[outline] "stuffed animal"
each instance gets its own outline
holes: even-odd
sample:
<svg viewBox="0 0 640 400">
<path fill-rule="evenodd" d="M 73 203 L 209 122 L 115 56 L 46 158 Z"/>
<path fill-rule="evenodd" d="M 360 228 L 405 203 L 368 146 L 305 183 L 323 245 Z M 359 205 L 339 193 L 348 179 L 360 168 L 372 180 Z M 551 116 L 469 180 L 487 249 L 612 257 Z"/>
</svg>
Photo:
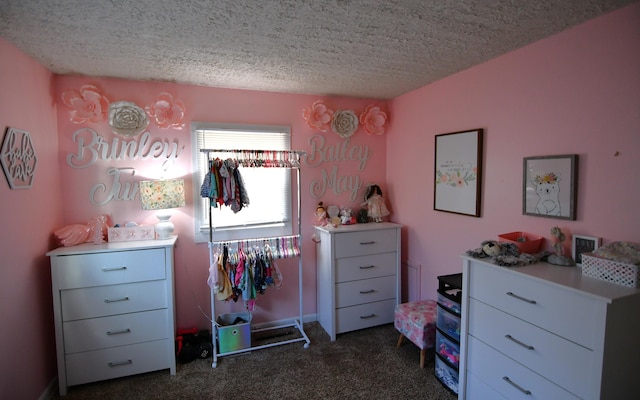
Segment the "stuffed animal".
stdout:
<svg viewBox="0 0 640 400">
<path fill-rule="evenodd" d="M 481 247 L 476 249 L 467 251 L 466 255 L 476 258 L 490 258 L 493 263 L 502 266 L 510 266 L 525 265 L 533 263 L 541 259 L 539 257 L 520 252 L 514 243 L 504 242 L 500 242 L 492 240 L 486 240 L 481 243 Z"/>
</svg>

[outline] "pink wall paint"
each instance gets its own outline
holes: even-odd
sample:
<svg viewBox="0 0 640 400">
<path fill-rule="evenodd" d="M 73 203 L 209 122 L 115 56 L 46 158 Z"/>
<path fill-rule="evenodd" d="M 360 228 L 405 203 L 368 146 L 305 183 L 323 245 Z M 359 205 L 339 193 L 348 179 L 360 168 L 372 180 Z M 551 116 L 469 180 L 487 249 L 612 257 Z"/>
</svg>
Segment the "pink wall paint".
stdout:
<svg viewBox="0 0 640 400">
<path fill-rule="evenodd" d="M 128 100 L 144 107 L 163 90 L 184 101 L 187 110 L 186 121 L 268 125 L 286 125 L 291 127 L 293 149 L 311 151 L 310 138 L 320 133 L 308 126 L 302 117 L 302 110 L 311 106 L 317 97 L 311 96 L 232 90 L 175 84 L 78 77 L 55 77 L 55 100 L 59 101 L 62 92 L 90 83 L 98 86 L 110 101 Z M 302 192 L 304 314 L 315 314 L 315 245 L 311 240 L 313 216 L 318 201 L 359 209 L 365 184 L 374 181 L 384 186 L 385 168 L 385 136 L 367 136 L 361 128 L 349 140 L 349 148 L 356 146 L 368 147 L 371 155 L 363 171 L 359 170 L 359 161 L 334 159 L 302 166 Z M 68 154 L 78 154 L 78 146 L 71 137 L 79 128 L 91 128 L 111 143 L 114 137 L 106 121 L 99 124 L 75 124 L 70 121 L 67 107 L 61 103 L 58 108 L 59 164 L 62 180 L 62 195 L 64 224 L 83 223 L 93 216 L 102 213 L 111 214 L 116 223 L 132 221 L 142 224 L 154 224 L 156 220 L 153 212 L 140 210 L 139 196 L 132 201 L 112 201 L 102 206 L 91 205 L 89 193 L 95 183 L 111 181 L 106 171 L 113 167 L 135 167 L 135 176 L 128 175 L 125 179 L 131 182 L 146 178 L 161 178 L 161 160 L 100 160 L 86 168 L 74 169 L 67 164 Z M 176 251 L 176 303 L 178 327 L 208 327 L 208 320 L 199 310 L 200 306 L 207 315 L 210 309 L 207 280 L 209 259 L 206 243 L 195 244 L 193 230 L 193 184 L 199 189 L 201 182 L 192 182 L 192 155 L 190 130 L 188 126 L 181 130 L 158 128 L 152 120 L 148 128 L 152 140 L 176 141 L 185 148 L 175 165 L 169 168 L 164 177 L 184 177 L 187 188 L 187 206 L 178 210 L 172 218 L 180 237 Z M 280 290 L 269 290 L 265 296 L 258 297 L 258 309 L 254 316 L 255 322 L 267 322 L 299 315 L 298 296 L 297 258 L 278 262 L 285 276 L 285 286 Z M 322 180 L 323 169 L 331 173 L 334 166 L 338 167 L 338 175 L 347 179 L 360 179 L 363 186 L 358 192 L 356 199 L 352 201 L 349 193 L 335 193 L 330 188 L 319 198 L 312 196 L 309 189 L 312 182 Z M 342 98 L 325 98 L 325 104 L 334 109 L 351 109 L 358 113 L 371 103 L 386 107 L 386 103 Z M 316 160 L 336 152 L 335 147 L 346 143 L 335 134 L 330 132 L 321 134 L 327 143 L 321 157 L 317 152 L 312 156 Z M 229 312 L 243 304 L 218 304 L 216 312 Z M 250 197 L 264 194 L 255 194 L 248 188 Z"/>
<path fill-rule="evenodd" d="M 567 233 L 600 237 L 606 242 L 617 240 L 640 241 L 640 225 L 638 172 L 640 168 L 640 54 L 640 4 L 617 11 L 394 99 L 390 106 L 394 117 L 387 141 L 387 172 L 390 200 L 396 210 L 395 219 L 407 226 L 403 231 L 403 257 L 422 266 L 422 298 L 435 297 L 438 275 L 461 272 L 460 254 L 501 233 L 523 230 L 550 238 L 550 227 L 558 226 Z M 484 177 L 481 219 L 433 211 L 434 135 L 476 128 L 485 128 Z M 523 157 L 555 154 L 579 154 L 579 174 L 577 220 L 570 221 L 522 215 L 522 171 Z M 410 173 L 417 167 L 420 174 Z"/>
<path fill-rule="evenodd" d="M 48 260 L 45 254 L 53 244 L 50 238 L 51 232 L 62 222 L 61 209 L 60 177 L 57 165 L 57 140 L 55 106 L 50 93 L 51 73 L 4 40 L 0 39 L 0 123 L 3 140 L 8 126 L 29 131 L 37 159 L 37 165 L 31 188 L 11 190 L 3 173 L 0 184 L 0 213 L 3 226 L 0 243 L 0 254 L 2 258 L 0 270 L 0 319 L 4 327 L 0 332 L 0 359 L 4 360 L 0 373 L 0 397 L 8 399 L 37 399 L 56 374 L 51 289 L 51 276 Z"/>
</svg>

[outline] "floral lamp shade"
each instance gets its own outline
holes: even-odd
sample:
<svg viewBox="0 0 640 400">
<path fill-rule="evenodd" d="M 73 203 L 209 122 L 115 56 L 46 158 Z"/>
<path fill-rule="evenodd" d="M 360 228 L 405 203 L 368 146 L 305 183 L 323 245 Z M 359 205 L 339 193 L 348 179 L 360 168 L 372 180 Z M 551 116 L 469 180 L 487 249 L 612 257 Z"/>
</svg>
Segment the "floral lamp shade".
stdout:
<svg viewBox="0 0 640 400">
<path fill-rule="evenodd" d="M 142 181 L 139 184 L 140 190 L 140 196 L 143 210 L 159 210 L 156 216 L 160 222 L 155 227 L 157 239 L 166 239 L 170 237 L 174 230 L 174 225 L 169 220 L 172 214 L 166 210 L 185 206 L 184 183 L 184 179 L 175 179 L 173 180 Z"/>
<path fill-rule="evenodd" d="M 185 206 L 184 183 L 184 179 L 176 179 L 172 180 L 140 181 L 140 194 L 143 210 L 156 210 L 176 208 Z"/>
</svg>

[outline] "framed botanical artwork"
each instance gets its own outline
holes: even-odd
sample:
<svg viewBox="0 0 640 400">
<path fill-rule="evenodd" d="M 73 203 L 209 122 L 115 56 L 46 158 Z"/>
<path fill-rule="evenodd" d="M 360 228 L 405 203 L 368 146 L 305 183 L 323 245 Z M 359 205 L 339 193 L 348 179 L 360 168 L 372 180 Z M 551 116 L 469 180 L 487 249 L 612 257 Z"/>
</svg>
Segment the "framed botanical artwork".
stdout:
<svg viewBox="0 0 640 400">
<path fill-rule="evenodd" d="M 448 212 L 476 217 L 480 217 L 481 201 L 482 166 L 483 144 L 483 129 L 471 130 L 435 135 L 435 168 L 434 191 L 434 210 Z"/>
<path fill-rule="evenodd" d="M 532 157 L 524 157 L 523 176 L 523 214 L 544 217 L 571 220 L 576 220 L 576 210 L 578 155 L 563 155 Z"/>
<path fill-rule="evenodd" d="M 573 235 L 572 240 L 572 256 L 577 265 L 582 265 L 582 254 L 591 252 L 599 248 L 602 239 L 594 237 L 578 235 Z"/>
</svg>

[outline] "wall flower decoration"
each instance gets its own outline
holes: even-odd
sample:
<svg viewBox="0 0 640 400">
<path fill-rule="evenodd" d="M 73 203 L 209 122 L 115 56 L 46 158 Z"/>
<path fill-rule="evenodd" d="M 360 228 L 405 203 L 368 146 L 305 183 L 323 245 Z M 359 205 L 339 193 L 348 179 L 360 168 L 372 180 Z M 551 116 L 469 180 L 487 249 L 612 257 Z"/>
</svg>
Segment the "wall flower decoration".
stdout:
<svg viewBox="0 0 640 400">
<path fill-rule="evenodd" d="M 185 107 L 182 101 L 178 99 L 174 99 L 171 94 L 164 92 L 159 94 L 154 103 L 146 107 L 145 109 L 148 115 L 155 120 L 156 124 L 161 128 L 182 128 L 184 124 Z"/>
<path fill-rule="evenodd" d="M 330 109 L 324 104 L 322 100 L 316 100 L 309 109 L 303 109 L 303 117 L 307 122 L 310 127 L 317 129 L 323 132 L 327 132 L 330 129 L 332 120 L 334 115 L 334 111 Z"/>
<path fill-rule="evenodd" d="M 358 118 L 354 112 L 350 110 L 339 110 L 334 113 L 333 119 L 331 123 L 331 129 L 342 138 L 348 138 L 354 134 L 358 127 Z"/>
<path fill-rule="evenodd" d="M 385 133 L 385 127 L 387 116 L 385 112 L 381 111 L 379 107 L 372 105 L 368 105 L 365 109 L 360 116 L 360 123 L 367 134 L 372 135 L 381 135 Z"/>
<path fill-rule="evenodd" d="M 79 124 L 85 122 L 98 123 L 104 120 L 109 106 L 109 101 L 100 91 L 95 85 L 84 85 L 78 90 L 71 90 L 63 92 L 61 96 L 62 101 L 66 106 L 70 108 L 70 120 L 75 123 Z"/>
<path fill-rule="evenodd" d="M 132 102 L 123 101 L 120 101 L 109 104 L 109 124 L 111 127 L 113 132 L 124 137 L 135 137 L 144 131 L 149 124 L 149 120 L 143 109 Z"/>
</svg>

